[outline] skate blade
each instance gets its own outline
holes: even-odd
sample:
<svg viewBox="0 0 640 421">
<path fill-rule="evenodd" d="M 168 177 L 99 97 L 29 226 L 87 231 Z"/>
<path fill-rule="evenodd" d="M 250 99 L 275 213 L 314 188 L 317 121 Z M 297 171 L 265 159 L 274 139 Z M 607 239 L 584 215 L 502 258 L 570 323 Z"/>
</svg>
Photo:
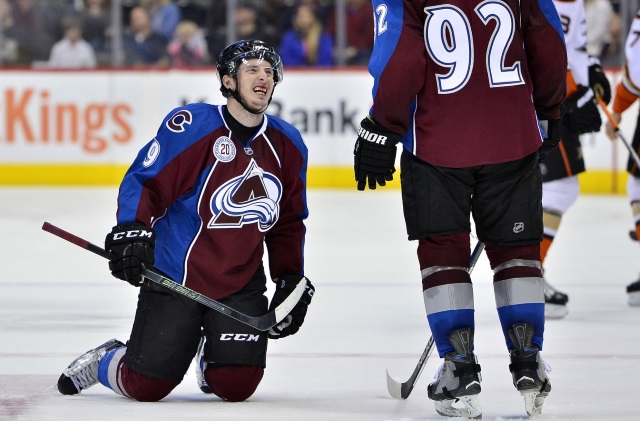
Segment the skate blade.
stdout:
<svg viewBox="0 0 640 421">
<path fill-rule="evenodd" d="M 465 417 L 478 420 L 482 419 L 482 412 L 477 395 L 472 395 L 468 396 L 464 396 L 454 399 L 438 401 L 434 401 L 434 405 L 437 413 L 440 415 L 450 417 Z M 457 407 L 453 406 L 457 402 Z M 461 403 L 464 406 L 460 406 Z"/>
<path fill-rule="evenodd" d="M 551 304 L 545 303 L 545 318 L 550 319 L 559 319 L 564 318 L 568 314 L 568 310 L 566 305 Z"/>
<path fill-rule="evenodd" d="M 544 402 L 545 396 L 541 394 L 537 391 L 525 391 L 521 392 L 522 397 L 523 396 L 525 404 L 525 409 L 527 413 L 530 417 L 534 417 L 540 415 Z"/>
<path fill-rule="evenodd" d="M 628 305 L 633 306 L 640 306 L 640 291 L 636 291 L 634 292 L 628 293 Z"/>
</svg>

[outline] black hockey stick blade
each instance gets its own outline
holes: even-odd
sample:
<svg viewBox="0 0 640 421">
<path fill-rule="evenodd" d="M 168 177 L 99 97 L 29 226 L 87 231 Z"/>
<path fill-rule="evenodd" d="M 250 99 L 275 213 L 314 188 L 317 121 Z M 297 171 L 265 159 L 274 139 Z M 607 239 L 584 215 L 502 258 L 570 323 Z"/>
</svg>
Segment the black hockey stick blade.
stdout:
<svg viewBox="0 0 640 421">
<path fill-rule="evenodd" d="M 429 359 L 434 347 L 434 339 L 431 337 L 421 356 L 419 361 L 412 374 L 406 382 L 398 382 L 392 378 L 387 369 L 387 388 L 390 395 L 396 399 L 407 399 L 417 382 L 417 380 L 426 365 L 426 361 Z"/>
<path fill-rule="evenodd" d="M 153 282 L 191 299 L 229 317 L 261 331 L 266 331 L 278 324 L 287 316 L 299 301 L 306 288 L 307 278 L 303 278 L 296 287 L 282 303 L 272 311 L 262 316 L 255 317 L 247 315 L 188 288 L 150 269 L 145 268 L 143 271 L 143 276 Z M 109 259 L 109 253 L 104 249 L 47 222 L 44 222 L 42 229 L 46 231 L 94 253 L 104 258 Z"/>
<path fill-rule="evenodd" d="M 392 378 L 387 369 L 387 388 L 389 393 L 393 398 L 400 399 L 407 399 L 413 389 L 429 358 L 434 348 L 434 340 L 431 336 L 412 374 L 408 380 L 402 383 L 398 382 Z M 484 243 L 478 241 L 470 257 L 470 263 L 468 272 L 471 273 L 484 249 Z"/>
</svg>

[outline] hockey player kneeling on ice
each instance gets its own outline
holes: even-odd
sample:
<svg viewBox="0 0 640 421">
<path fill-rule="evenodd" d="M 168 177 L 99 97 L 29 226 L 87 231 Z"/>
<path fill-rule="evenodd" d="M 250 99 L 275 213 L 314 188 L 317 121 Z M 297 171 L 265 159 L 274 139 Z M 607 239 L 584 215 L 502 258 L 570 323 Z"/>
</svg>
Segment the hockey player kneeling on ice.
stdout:
<svg viewBox="0 0 640 421">
<path fill-rule="evenodd" d="M 99 382 L 116 393 L 140 401 L 158 401 L 167 396 L 182 380 L 196 357 L 199 385 L 226 401 L 245 401 L 255 392 L 264 375 L 268 339 L 285 337 L 297 333 L 304 321 L 315 290 L 304 274 L 305 220 L 308 214 L 306 199 L 307 149 L 298 130 L 279 118 L 265 114 L 276 85 L 283 80 L 282 62 L 272 47 L 259 40 L 243 40 L 226 47 L 218 57 L 217 71 L 226 105 L 192 104 L 174 109 L 162 122 L 156 135 L 140 152 L 121 183 L 118 198 L 117 224 L 105 238 L 105 248 L 110 254 L 109 268 L 114 276 L 140 288 L 136 313 L 129 339 L 126 343 L 113 339 L 88 351 L 73 361 L 59 378 L 57 388 L 64 395 L 75 395 Z M 289 314 L 269 331 L 257 330 L 172 289 L 145 280 L 141 274 L 150 268 L 189 289 L 251 317 L 263 316 L 284 301 L 301 281 L 306 283 L 306 289 Z M 276 288 L 269 307 L 267 295 L 267 278 L 263 263 L 265 244 L 268 252 L 270 274 Z"/>
</svg>

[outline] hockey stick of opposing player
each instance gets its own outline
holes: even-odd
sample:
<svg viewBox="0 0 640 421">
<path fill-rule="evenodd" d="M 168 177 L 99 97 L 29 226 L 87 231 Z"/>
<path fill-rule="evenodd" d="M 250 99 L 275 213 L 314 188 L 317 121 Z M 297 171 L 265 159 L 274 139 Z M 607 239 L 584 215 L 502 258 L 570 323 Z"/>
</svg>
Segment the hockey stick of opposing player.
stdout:
<svg viewBox="0 0 640 421">
<path fill-rule="evenodd" d="M 431 336 L 412 374 L 408 380 L 402 383 L 398 382 L 392 378 L 387 369 L 387 386 L 389 394 L 394 398 L 399 399 L 407 399 L 412 391 L 434 348 L 434 338 Z M 484 243 L 478 241 L 470 257 L 470 266 L 468 272 L 471 273 L 484 248 Z"/>
<path fill-rule="evenodd" d="M 613 116 L 608 109 L 606 104 L 600 95 L 596 95 L 596 99 L 601 108 L 607 116 L 615 131 L 619 139 L 620 139 L 631 155 L 639 169 L 640 167 L 640 158 L 629 142 L 625 138 L 620 131 L 619 127 L 615 120 Z"/>
<path fill-rule="evenodd" d="M 256 317 L 249 316 L 181 285 L 174 281 L 150 269 L 144 268 L 142 271 L 143 276 L 153 282 L 187 297 L 216 311 L 261 331 L 266 331 L 278 324 L 288 315 L 298 302 L 305 291 L 306 287 L 307 279 L 303 278 L 296 287 L 282 303 L 272 311 L 262 316 Z M 41 229 L 46 231 L 94 253 L 106 259 L 110 259 L 110 253 L 102 248 L 57 227 L 45 221 Z"/>
</svg>

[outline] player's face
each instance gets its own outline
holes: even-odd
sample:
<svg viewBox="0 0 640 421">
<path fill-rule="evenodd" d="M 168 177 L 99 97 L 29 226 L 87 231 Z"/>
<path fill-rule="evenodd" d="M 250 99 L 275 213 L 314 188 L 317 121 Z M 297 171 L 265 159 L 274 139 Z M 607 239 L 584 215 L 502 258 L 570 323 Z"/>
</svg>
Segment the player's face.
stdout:
<svg viewBox="0 0 640 421">
<path fill-rule="evenodd" d="M 239 95 L 246 105 L 258 111 L 263 110 L 268 104 L 272 94 L 275 85 L 274 78 L 274 71 L 269 62 L 264 60 L 250 59 L 240 65 L 237 75 Z"/>
</svg>

